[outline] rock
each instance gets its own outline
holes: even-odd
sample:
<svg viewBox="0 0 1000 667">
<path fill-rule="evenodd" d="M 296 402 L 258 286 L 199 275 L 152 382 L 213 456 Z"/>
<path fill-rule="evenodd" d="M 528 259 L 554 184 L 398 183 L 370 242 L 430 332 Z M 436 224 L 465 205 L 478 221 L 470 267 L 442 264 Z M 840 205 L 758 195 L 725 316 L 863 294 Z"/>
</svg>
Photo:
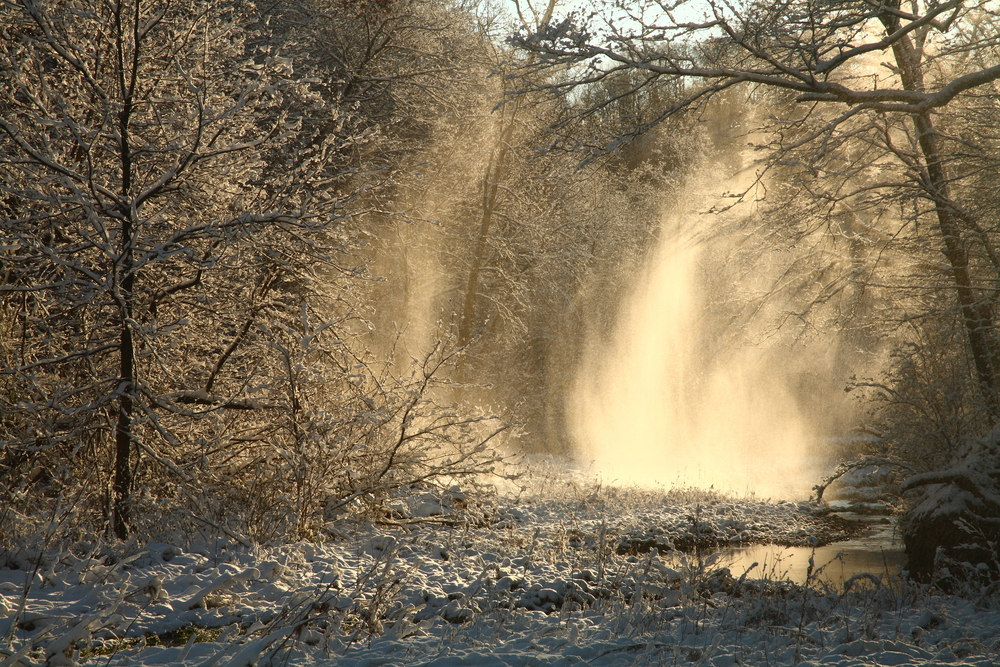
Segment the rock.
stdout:
<svg viewBox="0 0 1000 667">
<path fill-rule="evenodd" d="M 453 601 L 441 609 L 440 616 L 450 623 L 457 624 L 471 622 L 476 614 L 472 609 L 461 607 L 458 601 Z"/>
<path fill-rule="evenodd" d="M 901 519 L 900 526 L 908 560 L 907 568 L 913 577 L 922 582 L 933 582 L 946 589 L 961 581 L 977 583 L 1000 578 L 994 553 L 994 545 L 1000 542 L 1000 487 L 995 477 L 1000 461 L 1000 425 L 986 437 L 970 444 L 969 449 L 957 457 L 951 468 L 913 475 L 901 484 L 900 491 L 910 494 L 910 508 Z"/>
<path fill-rule="evenodd" d="M 900 527 L 907 558 L 907 569 L 916 580 L 928 583 L 939 580 L 944 584 L 941 569 L 948 561 L 971 564 L 976 573 L 983 575 L 990 573 L 990 564 L 994 559 L 988 543 L 1000 541 L 1000 530 L 994 525 L 990 525 L 979 518 L 990 514 L 989 507 L 972 493 L 952 483 L 932 485 L 923 491 L 921 499 L 901 518 Z M 950 566 L 948 579 L 967 579 L 974 573 Z M 986 570 L 975 566 L 986 563 Z M 996 577 L 997 572 L 993 571 L 991 576 Z"/>
</svg>

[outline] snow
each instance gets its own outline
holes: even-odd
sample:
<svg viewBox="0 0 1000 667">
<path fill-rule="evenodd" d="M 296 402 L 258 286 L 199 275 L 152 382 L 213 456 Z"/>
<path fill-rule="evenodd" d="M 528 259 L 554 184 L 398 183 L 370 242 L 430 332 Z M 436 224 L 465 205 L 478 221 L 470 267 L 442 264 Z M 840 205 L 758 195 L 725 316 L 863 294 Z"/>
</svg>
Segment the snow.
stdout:
<svg viewBox="0 0 1000 667">
<path fill-rule="evenodd" d="M 416 495 L 399 503 L 409 519 L 447 515 L 464 523 L 340 524 L 330 542 L 246 546 L 230 538 L 186 545 L 157 542 L 124 545 L 74 544 L 46 553 L 35 573 L 36 550 L 7 555 L 10 566 L 0 570 L 0 637 L 11 637 L 11 620 L 18 618 L 12 642 L 0 642 L 0 665 L 232 665 L 443 666 L 702 665 L 992 665 L 1000 650 L 1000 607 L 995 592 L 975 591 L 952 596 L 881 574 L 857 578 L 847 590 L 813 579 L 805 586 L 730 572 L 717 550 L 741 541 L 811 545 L 838 537 L 838 531 L 810 504 L 740 500 L 693 492 L 658 493 L 569 482 L 518 495 L 462 496 L 464 508 L 458 515 L 445 496 Z M 679 545 L 706 547 L 698 552 L 671 551 Z"/>
</svg>

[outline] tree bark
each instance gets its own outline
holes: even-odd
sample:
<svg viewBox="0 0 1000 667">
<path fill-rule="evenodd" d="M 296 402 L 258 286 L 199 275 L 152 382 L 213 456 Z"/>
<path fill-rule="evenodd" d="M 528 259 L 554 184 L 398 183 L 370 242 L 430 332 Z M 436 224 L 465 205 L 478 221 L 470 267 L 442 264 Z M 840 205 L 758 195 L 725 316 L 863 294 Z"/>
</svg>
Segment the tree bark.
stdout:
<svg viewBox="0 0 1000 667">
<path fill-rule="evenodd" d="M 121 331 L 119 341 L 119 385 L 118 416 L 115 432 L 113 531 L 118 539 L 127 539 L 131 527 L 132 515 L 131 511 L 133 479 L 131 460 L 134 436 L 133 429 L 134 395 L 136 379 L 134 341 L 131 328 L 135 281 L 134 254 L 134 238 L 138 223 L 136 206 L 131 198 L 133 161 L 130 144 L 130 122 L 133 109 L 133 96 L 138 75 L 140 39 L 138 34 L 140 1 L 136 0 L 135 16 L 131 17 L 134 41 L 131 55 L 126 52 L 125 25 L 121 2 L 115 8 L 116 53 L 119 80 L 118 84 L 122 97 L 122 107 L 119 113 L 119 158 L 121 170 L 121 198 L 118 208 L 121 219 L 121 247 L 119 259 L 120 292 L 117 296 Z"/>
<path fill-rule="evenodd" d="M 133 436 L 132 428 L 134 407 L 132 395 L 135 375 L 134 362 L 134 346 L 130 324 L 123 320 L 119 344 L 120 370 L 118 417 L 115 432 L 114 500 L 113 530 L 117 538 L 127 539 L 131 524 L 131 494 L 133 482 L 133 475 L 131 465 L 131 455 Z M 126 279 L 123 289 L 128 290 L 132 281 L 130 273 Z"/>
<path fill-rule="evenodd" d="M 948 178 L 938 141 L 938 135 L 928 111 L 911 115 L 924 163 L 923 186 L 934 203 L 937 218 L 944 247 L 942 251 L 950 267 L 960 311 L 983 400 L 990 416 L 995 420 L 1000 418 L 1000 397 L 997 384 L 997 356 L 996 344 L 992 337 L 993 317 L 989 304 L 977 297 L 969 266 L 969 252 L 960 222 L 952 204 Z M 917 43 L 906 34 L 892 44 L 892 48 L 903 90 L 924 93 L 922 58 L 924 33 L 919 31 L 914 34 Z M 898 30 L 900 22 L 898 15 L 886 13 L 880 18 L 889 35 Z"/>
<path fill-rule="evenodd" d="M 969 253 L 959 222 L 950 205 L 947 177 L 943 166 L 934 128 L 930 118 L 924 114 L 913 117 L 927 172 L 927 185 L 934 200 L 936 213 L 944 246 L 943 252 L 950 266 L 960 310 L 983 399 L 991 417 L 1000 418 L 1000 404 L 998 400 L 996 343 L 992 338 L 993 317 L 988 303 L 977 297 L 969 269 Z"/>
<path fill-rule="evenodd" d="M 515 109 L 511 116 L 508 126 L 501 131 L 497 146 L 483 179 L 483 191 L 480 223 L 473 256 L 463 300 L 463 307 L 458 329 L 457 341 L 458 347 L 464 347 L 472 340 L 475 321 L 475 313 L 479 279 L 484 263 L 493 214 L 496 206 L 499 183 L 504 174 L 509 141 L 513 128 L 517 102 L 515 102 Z"/>
</svg>

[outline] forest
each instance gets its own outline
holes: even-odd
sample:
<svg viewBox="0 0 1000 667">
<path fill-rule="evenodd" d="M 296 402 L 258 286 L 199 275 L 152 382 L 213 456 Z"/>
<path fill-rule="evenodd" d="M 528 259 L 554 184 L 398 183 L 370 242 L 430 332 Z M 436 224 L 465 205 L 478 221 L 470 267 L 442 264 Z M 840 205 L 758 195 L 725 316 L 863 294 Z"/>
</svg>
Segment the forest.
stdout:
<svg viewBox="0 0 1000 667">
<path fill-rule="evenodd" d="M 1000 563 L 1000 7 L 988 0 L 598 0 L 592 3 L 462 0 L 1 0 L 0 25 L 0 563 L 32 574 L 19 591 L 0 664 L 55 664 L 101 624 L 74 626 L 48 644 L 22 638 L 36 575 L 67 565 L 53 550 L 114 567 L 154 544 L 191 545 L 212 537 L 250 551 L 345 540 L 345 525 L 421 530 L 490 525 L 492 494 L 536 472 L 531 460 L 561 460 L 571 467 L 629 450 L 633 432 L 613 422 L 605 455 L 595 449 L 581 416 L 611 411 L 621 424 L 640 419 L 632 394 L 586 383 L 616 374 L 643 394 L 639 375 L 615 366 L 627 303 L 695 342 L 682 350 L 654 335 L 635 366 L 662 375 L 663 357 L 696 357 L 675 389 L 696 404 L 749 348 L 761 369 L 739 391 L 786 399 L 809 426 L 809 440 L 780 446 L 814 462 L 798 480 L 821 506 L 843 479 L 878 471 L 878 496 L 897 513 L 912 586 L 997 589 Z M 637 289 L 670 244 L 700 253 L 666 282 L 699 298 L 684 321 L 677 305 L 636 302 Z M 340 608 L 345 643 L 387 631 L 405 613 L 367 594 Z M 313 614 L 272 623 L 245 665 L 291 633 L 305 641 Z M 685 600 L 687 582 L 706 600 L 721 592 L 699 555 L 691 579 L 665 577 Z M 769 412 L 752 455 L 773 471 L 779 448 Z M 676 450 L 711 450 L 700 423 L 675 428 Z M 437 609 L 450 627 L 468 618 L 453 596 Z M 524 572 L 543 531 L 523 544 Z M 752 427 L 732 410 L 732 433 Z M 638 615 L 644 583 L 627 598 Z M 756 378 L 781 375 L 780 391 Z M 724 502 L 710 490 L 696 505 Z M 375 568 L 390 547 L 374 547 Z"/>
</svg>

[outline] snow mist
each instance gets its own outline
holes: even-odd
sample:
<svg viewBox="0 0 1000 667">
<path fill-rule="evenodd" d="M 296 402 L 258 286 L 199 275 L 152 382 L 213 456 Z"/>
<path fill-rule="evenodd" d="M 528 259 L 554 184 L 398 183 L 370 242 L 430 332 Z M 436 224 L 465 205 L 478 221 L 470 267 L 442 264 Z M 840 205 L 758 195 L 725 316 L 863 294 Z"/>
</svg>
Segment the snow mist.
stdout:
<svg viewBox="0 0 1000 667">
<path fill-rule="evenodd" d="M 722 317 L 713 305 L 762 286 L 727 284 L 726 254 L 715 241 L 696 242 L 676 228 L 684 226 L 673 220 L 664 223 L 660 245 L 620 313 L 611 341 L 591 335 L 587 354 L 577 374 L 569 402 L 568 421 L 581 463 L 608 483 L 650 486 L 692 486 L 766 498 L 806 498 L 819 477 L 822 459 L 818 457 L 829 421 L 816 411 L 837 411 L 845 400 L 834 379 L 836 342 L 825 338 L 803 345 L 782 332 L 749 331 L 754 320 Z M 773 269 L 764 258 L 760 269 L 769 274 Z M 758 275 L 750 280 L 767 281 L 768 277 Z"/>
</svg>

